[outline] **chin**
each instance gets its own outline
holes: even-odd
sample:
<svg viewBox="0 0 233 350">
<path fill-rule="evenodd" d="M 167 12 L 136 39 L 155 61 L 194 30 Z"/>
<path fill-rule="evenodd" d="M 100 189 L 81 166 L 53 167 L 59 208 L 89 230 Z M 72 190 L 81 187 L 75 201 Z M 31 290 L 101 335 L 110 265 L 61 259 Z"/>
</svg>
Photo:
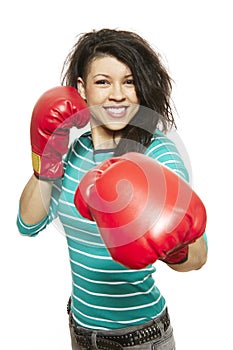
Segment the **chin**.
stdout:
<svg viewBox="0 0 233 350">
<path fill-rule="evenodd" d="M 105 128 L 111 131 L 119 131 L 125 128 L 128 124 L 126 123 L 122 123 L 116 122 L 118 123 L 107 123 L 105 124 Z"/>
</svg>

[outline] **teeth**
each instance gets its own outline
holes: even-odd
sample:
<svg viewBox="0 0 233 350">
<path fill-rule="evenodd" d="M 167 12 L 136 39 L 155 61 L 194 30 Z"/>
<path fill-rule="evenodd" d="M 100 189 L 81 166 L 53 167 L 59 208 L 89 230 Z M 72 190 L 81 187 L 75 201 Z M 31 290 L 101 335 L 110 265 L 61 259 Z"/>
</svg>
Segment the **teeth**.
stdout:
<svg viewBox="0 0 233 350">
<path fill-rule="evenodd" d="M 125 111 L 125 107 L 120 107 L 122 108 L 107 108 L 107 109 L 110 113 L 119 114 L 124 112 Z"/>
</svg>

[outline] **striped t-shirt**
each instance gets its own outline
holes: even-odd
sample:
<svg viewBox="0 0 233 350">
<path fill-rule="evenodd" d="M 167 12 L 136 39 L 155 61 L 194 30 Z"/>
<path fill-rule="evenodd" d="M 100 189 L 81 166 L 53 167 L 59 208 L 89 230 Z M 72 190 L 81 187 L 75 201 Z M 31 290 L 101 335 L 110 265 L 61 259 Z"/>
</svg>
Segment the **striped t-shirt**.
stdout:
<svg viewBox="0 0 233 350">
<path fill-rule="evenodd" d="M 50 210 L 47 217 L 36 225 L 26 225 L 18 214 L 18 226 L 21 233 L 26 235 L 33 236 L 43 229 L 55 218 L 59 217 L 65 232 L 68 245 L 72 275 L 72 296 L 71 308 L 75 322 L 84 327 L 102 330 L 120 328 L 144 323 L 159 315 L 166 308 L 166 302 L 155 283 L 154 274 L 156 270 L 154 264 L 139 270 L 133 270 L 123 266 L 112 259 L 102 240 L 95 222 L 83 218 L 76 209 L 74 203 L 74 195 L 82 177 L 89 170 L 103 161 L 113 156 L 114 150 L 94 150 L 92 141 L 91 132 L 87 132 L 72 143 L 69 151 L 64 160 L 64 175 L 63 179 L 54 183 L 51 200 Z M 145 154 L 157 160 L 172 169 L 183 178 L 188 181 L 188 174 L 180 155 L 174 143 L 161 132 L 157 132 Z"/>
</svg>

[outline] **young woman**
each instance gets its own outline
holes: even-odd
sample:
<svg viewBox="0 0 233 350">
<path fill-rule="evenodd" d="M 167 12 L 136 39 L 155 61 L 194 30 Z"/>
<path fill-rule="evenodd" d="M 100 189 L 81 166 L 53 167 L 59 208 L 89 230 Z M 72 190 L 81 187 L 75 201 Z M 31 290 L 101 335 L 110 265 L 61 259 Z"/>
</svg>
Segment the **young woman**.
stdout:
<svg viewBox="0 0 233 350">
<path fill-rule="evenodd" d="M 73 282 L 69 308 L 70 330 L 73 350 L 84 349 L 147 349 L 170 350 L 175 349 L 175 343 L 165 300 L 154 281 L 155 265 L 151 263 L 145 264 L 139 268 L 132 268 L 114 260 L 101 236 L 101 229 L 94 217 L 88 218 L 81 214 L 73 200 L 81 181 L 84 176 L 114 157 L 121 157 L 130 152 L 147 156 L 171 170 L 168 176 L 176 176 L 188 182 L 188 174 L 180 155 L 174 143 L 165 136 L 167 130 L 175 125 L 170 103 L 171 89 L 171 80 L 159 57 L 145 40 L 133 32 L 117 30 L 104 29 L 81 35 L 78 41 L 68 56 L 64 66 L 62 86 L 45 93 L 38 101 L 33 112 L 31 126 L 31 138 L 34 173 L 25 187 L 20 200 L 20 209 L 17 223 L 21 233 L 30 236 L 37 234 L 58 216 L 65 230 L 69 249 Z M 173 269 L 179 271 L 188 271 L 201 268 L 206 261 L 207 255 L 205 236 L 202 231 L 205 223 L 203 218 L 202 228 L 191 242 L 172 256 L 168 254 L 164 260 Z M 88 123 L 90 116 L 90 131 L 86 132 L 74 141 L 67 152 L 69 129 L 74 125 L 80 128 Z M 89 106 L 89 113 L 84 107 Z"/>
</svg>

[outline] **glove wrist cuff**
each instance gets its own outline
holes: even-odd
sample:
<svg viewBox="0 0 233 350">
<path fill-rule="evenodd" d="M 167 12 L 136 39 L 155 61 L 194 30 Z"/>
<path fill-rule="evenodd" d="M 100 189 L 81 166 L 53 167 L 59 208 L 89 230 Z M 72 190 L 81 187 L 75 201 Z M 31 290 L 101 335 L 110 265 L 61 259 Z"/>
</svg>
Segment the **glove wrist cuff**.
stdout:
<svg viewBox="0 0 233 350">
<path fill-rule="evenodd" d="M 46 181 L 53 181 L 62 178 L 64 173 L 63 168 L 61 157 L 51 155 L 51 157 L 46 156 L 42 156 L 34 152 L 32 152 L 32 165 L 34 172 L 34 174 L 38 179 Z"/>
<path fill-rule="evenodd" d="M 170 254 L 169 253 L 165 259 L 162 260 L 168 264 L 182 264 L 187 261 L 189 257 L 188 250 L 188 246 L 184 246 L 186 247 L 181 248 L 178 250 Z"/>
</svg>

